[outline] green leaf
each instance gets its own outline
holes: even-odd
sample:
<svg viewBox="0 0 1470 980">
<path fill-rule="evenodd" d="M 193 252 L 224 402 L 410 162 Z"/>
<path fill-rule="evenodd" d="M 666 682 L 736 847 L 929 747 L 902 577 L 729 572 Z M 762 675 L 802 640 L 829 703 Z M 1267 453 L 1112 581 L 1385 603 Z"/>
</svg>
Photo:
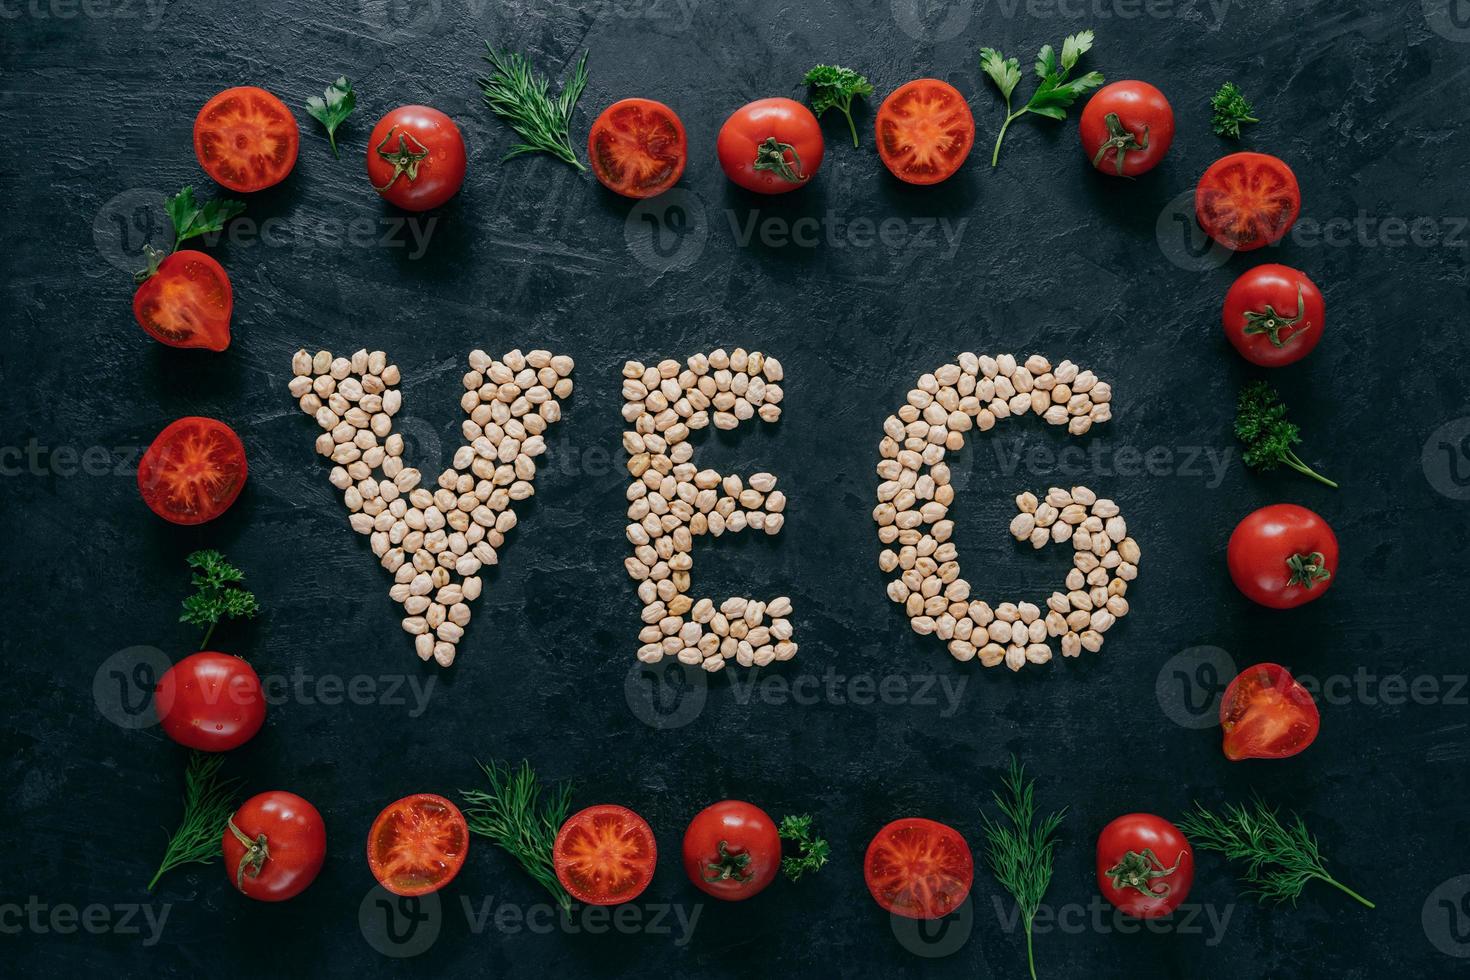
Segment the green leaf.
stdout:
<svg viewBox="0 0 1470 980">
<path fill-rule="evenodd" d="M 1254 109 L 1237 86 L 1231 82 L 1225 82 L 1211 99 L 1213 131 L 1219 135 L 1239 138 L 1241 124 L 1255 123 L 1260 121 L 1253 115 Z"/>
<path fill-rule="evenodd" d="M 999 52 L 991 48 L 981 48 L 981 67 L 997 86 L 1003 96 L 1008 102 L 1021 77 L 1018 61 L 1014 58 L 1007 59 Z"/>
<path fill-rule="evenodd" d="M 1080 56 L 1092 48 L 1094 40 L 1094 32 L 1090 30 L 1085 30 L 1076 34 L 1068 36 L 1064 41 L 1061 59 L 1064 71 L 1069 71 L 1077 62 Z"/>
<path fill-rule="evenodd" d="M 165 199 L 165 208 L 175 231 L 174 250 L 187 239 L 220 231 L 226 222 L 246 210 L 244 203 L 237 200 L 221 198 L 211 200 L 202 205 L 196 203 L 192 186 L 184 186 L 177 195 Z"/>
<path fill-rule="evenodd" d="M 1032 96 L 1026 107 L 1030 110 L 1051 118 L 1062 120 L 1066 118 L 1065 109 L 1071 107 L 1080 96 L 1102 84 L 1104 79 L 1100 73 L 1090 72 L 1085 75 L 1071 81 L 1055 83 L 1050 79 L 1043 82 Z"/>
<path fill-rule="evenodd" d="M 1044 80 L 1056 72 L 1056 58 L 1054 48 L 1048 43 L 1042 47 L 1038 55 L 1034 69 L 1037 76 Z"/>
<path fill-rule="evenodd" d="M 577 157 L 570 140 L 569 129 L 572 112 L 587 83 L 587 51 L 583 53 L 558 96 L 553 99 L 547 78 L 535 72 L 528 60 L 518 52 L 500 52 L 487 42 L 484 58 L 491 66 L 491 74 L 478 79 L 486 105 L 521 137 L 522 143 L 515 144 L 501 161 L 525 154 L 540 152 L 553 156 L 582 171 L 587 169 Z"/>
<path fill-rule="evenodd" d="M 513 857 L 530 876 L 549 892 L 564 911 L 570 909 L 571 899 L 556 875 L 553 857 L 554 842 L 569 813 L 572 788 L 570 783 L 554 784 L 543 788 L 529 762 L 524 760 L 518 769 L 506 763 L 492 760 L 490 764 L 479 764 L 489 784 L 489 790 L 460 790 L 465 803 L 464 814 L 470 832 L 486 837 Z"/>
<path fill-rule="evenodd" d="M 238 788 L 242 781 L 238 778 L 225 779 L 219 774 L 226 757 L 221 754 L 211 754 L 194 750 L 190 754 L 185 773 L 184 813 L 178 828 L 169 839 L 163 859 L 147 889 L 150 893 L 161 877 L 170 870 L 186 863 L 210 863 L 222 855 L 221 843 L 227 823 L 234 811 Z"/>
<path fill-rule="evenodd" d="M 350 116 L 355 108 L 355 94 L 348 80 L 344 75 L 325 89 L 324 96 L 312 96 L 307 99 L 306 108 L 308 114 L 321 123 L 326 129 L 331 147 L 335 157 L 339 155 L 335 141 L 335 132 L 338 126 Z"/>
<path fill-rule="evenodd" d="M 855 70 L 840 66 L 818 64 L 808 71 L 802 80 L 812 88 L 810 102 L 814 114 L 820 117 L 826 110 L 835 108 L 845 116 L 852 134 L 854 147 L 858 145 L 857 131 L 851 116 L 851 103 L 854 98 L 870 96 L 875 91 L 870 82 Z"/>
<path fill-rule="evenodd" d="M 819 871 L 830 857 L 830 844 L 824 839 L 813 834 L 813 818 L 809 815 L 788 815 L 782 819 L 778 827 L 778 837 L 795 842 L 798 852 L 796 856 L 783 857 L 780 863 L 782 871 L 791 882 L 798 882 L 805 873 Z"/>
<path fill-rule="evenodd" d="M 186 560 L 188 565 L 196 571 L 190 580 L 197 592 L 183 600 L 183 611 L 179 621 L 208 629 L 201 645 L 207 642 L 218 622 L 223 618 L 254 617 L 260 609 L 254 594 L 243 587 L 244 573 L 228 562 L 220 552 L 213 550 L 201 550 L 190 554 Z"/>
</svg>

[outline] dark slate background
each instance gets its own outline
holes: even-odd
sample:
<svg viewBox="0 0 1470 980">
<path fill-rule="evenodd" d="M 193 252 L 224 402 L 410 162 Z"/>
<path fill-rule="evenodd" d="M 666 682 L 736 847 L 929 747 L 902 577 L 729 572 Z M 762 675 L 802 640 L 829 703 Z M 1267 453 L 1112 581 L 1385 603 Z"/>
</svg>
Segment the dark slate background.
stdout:
<svg viewBox="0 0 1470 980">
<path fill-rule="evenodd" d="M 1019 975 L 1025 948 L 1004 895 L 982 870 L 969 912 L 936 937 L 895 930 L 864 892 L 860 856 L 883 822 L 914 813 L 949 822 L 980 845 L 981 815 L 1010 752 L 1027 761 L 1044 807 L 1070 806 L 1047 909 L 1065 920 L 1035 937 L 1044 977 L 1433 976 L 1463 971 L 1470 944 L 1463 582 L 1470 453 L 1465 347 L 1470 20 L 1443 0 L 1420 3 L 950 0 L 831 5 L 658 0 L 303 3 L 15 0 L 0 36 L 8 158 L 0 173 L 12 241 L 3 252 L 7 341 L 0 353 L 7 553 L 0 954 L 23 974 L 413 975 Z M 1014 546 L 1005 533 L 1015 491 L 1082 482 L 1119 500 L 1145 552 L 1132 610 L 1098 655 L 1015 674 L 955 662 L 884 599 L 870 514 L 879 426 L 918 375 L 964 350 L 1070 357 L 1114 384 L 1116 420 L 1078 441 L 1029 421 L 1005 424 L 954 459 L 964 571 L 986 598 L 1044 596 L 1064 573 L 1066 554 Z M 299 348 L 384 348 L 402 367 L 410 449 L 428 472 L 457 446 L 459 379 L 468 350 L 544 347 L 576 357 L 577 390 L 451 672 L 417 662 L 365 541 L 353 535 L 286 385 Z M 779 540 L 727 539 L 697 549 L 697 590 L 794 597 L 799 657 L 750 686 L 630 673 L 639 609 L 625 574 L 618 373 L 624 358 L 679 357 L 725 344 L 773 352 L 788 370 L 782 422 L 703 440 L 700 464 L 777 473 L 792 502 Z M 316 802 L 329 826 L 327 866 L 308 893 L 279 908 L 242 900 L 218 865 L 171 873 L 151 898 L 143 890 L 178 813 L 183 752 L 129 714 L 152 663 L 192 652 L 196 632 L 176 622 L 190 550 L 217 546 L 246 570 L 265 612 L 216 636 L 279 686 L 264 731 L 228 763 L 254 791 L 287 787 Z M 586 918 L 546 935 L 542 892 L 484 841 L 416 931 L 376 905 L 362 847 L 373 815 L 402 794 L 476 786 L 475 758 L 530 758 L 546 778 L 575 778 L 577 805 L 616 800 L 654 825 L 662 852 L 655 883 L 619 929 Z M 163 195 L 187 183 L 214 194 L 190 150 L 193 115 L 220 88 L 264 84 L 298 110 L 302 153 L 288 181 L 254 197 L 231 237 L 210 246 L 235 283 L 234 342 L 225 354 L 169 350 L 146 339 L 130 317 L 131 276 L 144 242 L 164 240 Z M 1092 845 L 1105 821 L 1135 808 L 1178 816 L 1193 798 L 1216 804 L 1257 793 L 1306 815 L 1337 875 L 1379 903 L 1371 912 L 1316 884 L 1295 908 L 1259 909 L 1215 855 L 1202 855 L 1192 918 L 1150 935 L 1095 910 Z M 687 125 L 692 160 L 676 195 L 642 210 L 545 157 L 498 163 L 514 138 L 478 101 L 481 38 L 526 51 L 553 75 L 588 48 L 591 76 L 573 138 L 613 99 L 640 94 L 671 103 Z M 976 60 L 987 44 L 1030 64 L 1039 45 L 1092 25 L 1099 40 L 1083 67 L 1154 82 L 1172 99 L 1179 133 L 1163 166 L 1131 184 L 1093 174 L 1077 147 L 1076 122 L 1018 121 L 993 172 L 986 156 L 1002 111 Z M 1222 340 L 1218 310 L 1229 282 L 1258 260 L 1306 269 L 1328 297 L 1329 335 L 1308 360 L 1273 374 L 1303 429 L 1305 457 L 1344 483 L 1337 493 L 1294 475 L 1246 473 L 1229 434 L 1235 391 L 1256 374 Z M 828 158 L 810 189 L 773 201 L 729 186 L 713 159 L 717 125 L 745 100 L 780 94 L 823 59 L 860 67 L 880 91 L 860 112 L 861 148 L 830 118 Z M 1207 98 L 1227 78 L 1241 83 L 1263 119 L 1238 146 L 1281 154 L 1299 175 L 1305 201 L 1298 229 L 1280 247 L 1227 261 L 1190 238 L 1188 190 L 1229 144 L 1209 132 Z M 685 821 L 725 796 L 817 815 L 834 849 L 821 876 L 736 907 L 701 902 L 677 860 Z M 1316 508 L 1342 540 L 1340 579 L 1322 601 L 1281 614 L 1249 605 L 1228 583 L 1223 546 L 1241 516 L 1278 499 Z M 227 419 L 247 443 L 251 482 L 228 515 L 199 529 L 165 525 L 139 502 L 131 471 L 140 446 L 187 413 Z M 362 169 L 365 135 L 381 112 L 410 101 L 437 105 L 460 123 L 472 157 L 463 193 L 410 229 L 370 191 Z M 1296 759 L 1231 765 L 1221 756 L 1209 696 L 1233 668 L 1268 658 L 1327 684 L 1321 738 Z M 925 74 L 949 79 L 971 98 L 980 132 L 970 163 L 942 187 L 915 190 L 891 180 L 874 156 L 870 113 L 884 92 Z M 361 95 L 336 161 L 302 102 L 342 72 Z M 804 247 L 779 237 L 799 217 L 819 218 L 834 236 Z M 1060 468 L 1050 454 L 1074 443 L 1092 454 Z M 667 907 L 701 917 L 686 936 Z M 424 711 L 407 685 L 433 682 Z M 862 229 L 896 218 L 886 242 Z"/>
</svg>

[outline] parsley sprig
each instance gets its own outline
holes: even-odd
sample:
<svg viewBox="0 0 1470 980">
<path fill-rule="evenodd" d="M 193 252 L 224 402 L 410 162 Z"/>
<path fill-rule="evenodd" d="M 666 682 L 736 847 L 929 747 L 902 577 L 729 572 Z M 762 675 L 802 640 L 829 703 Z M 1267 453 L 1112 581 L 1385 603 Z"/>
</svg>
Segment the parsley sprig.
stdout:
<svg viewBox="0 0 1470 980">
<path fill-rule="evenodd" d="M 226 825 L 234 811 L 238 788 L 242 781 L 238 778 L 223 778 L 219 773 L 226 759 L 223 755 L 206 753 L 195 750 L 190 753 L 185 774 L 184 812 L 180 825 L 170 838 L 161 864 L 146 889 L 150 892 L 165 873 L 181 865 L 191 863 L 210 863 L 222 854 L 222 839 Z"/>
<path fill-rule="evenodd" d="M 780 839 L 794 842 L 797 851 L 796 855 L 782 857 L 781 870 L 790 881 L 797 882 L 808 872 L 815 873 L 825 865 L 830 855 L 830 844 L 813 833 L 813 819 L 809 814 L 784 816 L 777 828 Z"/>
<path fill-rule="evenodd" d="M 487 42 L 484 58 L 492 65 L 490 74 L 479 79 L 485 103 L 497 115 L 507 122 L 523 141 L 515 146 L 502 158 L 502 162 L 523 154 L 539 152 L 546 153 L 571 165 L 581 172 L 587 169 L 577 157 L 570 142 L 569 129 L 572 112 L 587 83 L 587 52 L 583 53 L 558 96 L 552 98 L 546 77 L 535 72 L 527 59 L 518 52 L 499 52 Z"/>
<path fill-rule="evenodd" d="M 1041 81 L 1027 103 L 1018 110 L 1012 110 L 1012 95 L 1022 76 L 1018 60 L 1013 58 L 1006 59 L 997 49 L 981 48 L 981 68 L 993 81 L 1005 99 L 1007 116 L 997 136 L 992 157 L 992 167 L 996 166 L 1002 141 L 1010 123 L 1029 112 L 1057 120 L 1065 120 L 1067 110 L 1080 96 L 1104 83 L 1104 77 L 1095 70 L 1075 79 L 1069 79 L 1070 73 L 1082 55 L 1091 49 L 1095 38 L 1093 30 L 1086 30 L 1065 37 L 1059 63 L 1052 45 L 1044 45 L 1038 54 L 1033 70 Z"/>
<path fill-rule="evenodd" d="M 514 769 L 507 763 L 494 761 L 480 765 L 489 783 L 489 790 L 460 790 L 466 805 L 464 813 L 470 831 L 488 838 L 515 858 L 522 868 L 551 894 L 564 912 L 570 909 L 571 898 L 556 876 L 553 860 L 553 848 L 557 834 L 570 812 L 571 783 L 559 783 L 543 789 L 528 760 Z"/>
<path fill-rule="evenodd" d="M 1027 956 L 1032 980 L 1036 978 L 1032 938 L 1032 924 L 1052 877 L 1056 832 L 1066 813 L 1065 808 L 1038 820 L 1034 796 L 1034 781 L 1026 781 L 1024 768 L 1012 755 L 1008 775 L 1004 782 L 1007 795 L 992 794 L 1006 821 L 993 821 L 988 814 L 982 814 L 987 845 L 985 855 L 990 868 L 997 880 L 1015 899 L 1026 928 Z"/>
<path fill-rule="evenodd" d="M 1277 392 L 1264 382 L 1257 381 L 1246 386 L 1239 395 L 1234 431 L 1237 436 L 1247 447 L 1241 458 L 1246 465 L 1266 472 L 1280 465 L 1285 465 L 1330 487 L 1337 488 L 1337 483 L 1319 474 L 1304 463 L 1291 447 L 1301 442 L 1298 427 L 1287 419 L 1287 408 L 1279 399 Z"/>
<path fill-rule="evenodd" d="M 1253 115 L 1254 110 L 1241 91 L 1233 82 L 1225 82 L 1211 99 L 1212 117 L 1212 128 L 1217 135 L 1239 138 L 1241 125 L 1260 122 Z"/>
<path fill-rule="evenodd" d="M 213 550 L 201 550 L 190 554 L 186 561 L 195 571 L 190 581 L 197 591 L 182 601 L 183 611 L 179 621 L 207 628 L 199 645 L 201 649 L 206 647 L 218 622 L 223 618 L 254 617 L 259 610 L 259 604 L 254 594 L 243 587 L 244 573 L 228 562 L 220 552 Z"/>
<path fill-rule="evenodd" d="M 337 127 L 351 115 L 355 108 L 355 93 L 349 80 L 344 75 L 326 87 L 324 96 L 310 96 L 306 102 L 306 112 L 325 127 L 334 157 L 340 157 L 334 135 Z"/>
<path fill-rule="evenodd" d="M 849 126 L 854 148 L 860 144 L 851 112 L 853 98 L 871 96 L 875 90 L 866 78 L 853 69 L 840 66 L 819 64 L 810 69 L 803 78 L 804 83 L 811 87 L 810 102 L 814 114 L 819 117 L 827 110 L 835 108 L 844 115 Z"/>
<path fill-rule="evenodd" d="M 167 251 L 160 251 L 147 244 L 143 247 L 148 266 L 134 275 L 139 283 L 152 276 L 164 259 L 175 252 L 185 240 L 221 231 L 227 222 L 245 211 L 244 202 L 225 198 L 212 199 L 201 204 L 195 200 L 193 186 L 183 186 L 177 195 L 164 198 L 165 210 L 170 220 L 174 233 L 173 242 Z"/>
</svg>

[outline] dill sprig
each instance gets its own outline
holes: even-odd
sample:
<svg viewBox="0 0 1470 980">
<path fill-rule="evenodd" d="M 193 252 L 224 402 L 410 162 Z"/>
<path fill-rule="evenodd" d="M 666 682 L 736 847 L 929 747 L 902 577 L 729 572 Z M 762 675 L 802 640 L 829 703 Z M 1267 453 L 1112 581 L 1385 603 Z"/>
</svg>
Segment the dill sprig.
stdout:
<svg viewBox="0 0 1470 980">
<path fill-rule="evenodd" d="M 985 857 L 996 879 L 1015 899 L 1025 924 L 1028 962 L 1031 978 L 1036 978 L 1032 939 L 1032 924 L 1052 877 L 1056 832 L 1066 813 L 1066 807 L 1038 821 L 1034 797 L 1034 782 L 1025 780 L 1024 768 L 1013 755 L 1005 783 L 1007 797 L 993 792 L 993 798 L 1010 825 L 996 821 L 982 813 L 987 844 Z"/>
<path fill-rule="evenodd" d="M 502 158 L 502 162 L 522 154 L 541 152 L 549 154 L 583 171 L 587 168 L 578 159 L 571 145 L 569 134 L 571 114 L 587 82 L 587 52 L 583 53 L 558 97 L 550 96 L 548 80 L 535 72 L 527 59 L 518 52 L 500 52 L 487 42 L 485 58 L 492 67 L 491 74 L 478 79 L 486 105 L 510 125 L 524 142 L 515 146 Z"/>
<path fill-rule="evenodd" d="M 1223 853 L 1227 859 L 1244 862 L 1246 868 L 1240 880 L 1251 886 L 1247 893 L 1256 896 L 1262 904 L 1290 901 L 1294 904 L 1307 883 L 1314 879 L 1330 884 L 1369 908 L 1375 908 L 1373 903 L 1333 878 L 1326 871 L 1316 838 L 1310 833 L 1299 815 L 1291 814 L 1289 823 L 1283 823 L 1276 810 L 1257 798 L 1249 809 L 1240 805 L 1226 805 L 1223 814 L 1216 814 L 1196 802 L 1194 811 L 1178 822 L 1179 828 L 1196 848 Z"/>
<path fill-rule="evenodd" d="M 219 774 L 226 757 L 194 750 L 190 754 L 185 773 L 184 815 L 178 828 L 170 838 L 161 864 L 146 889 L 151 892 L 165 872 L 187 863 L 210 863 L 222 855 L 222 840 L 226 825 L 235 809 L 237 790 L 242 780 L 238 778 L 223 779 Z"/>
<path fill-rule="evenodd" d="M 471 832 L 487 837 L 517 860 L 523 869 L 552 894 L 564 912 L 570 909 L 571 899 L 556 877 L 553 861 L 553 848 L 558 831 L 569 815 L 572 788 L 570 782 L 548 786 L 545 796 L 529 761 L 523 761 L 517 770 L 506 762 L 479 763 L 489 783 L 489 791 L 460 790 L 466 805 L 464 813 Z"/>
</svg>

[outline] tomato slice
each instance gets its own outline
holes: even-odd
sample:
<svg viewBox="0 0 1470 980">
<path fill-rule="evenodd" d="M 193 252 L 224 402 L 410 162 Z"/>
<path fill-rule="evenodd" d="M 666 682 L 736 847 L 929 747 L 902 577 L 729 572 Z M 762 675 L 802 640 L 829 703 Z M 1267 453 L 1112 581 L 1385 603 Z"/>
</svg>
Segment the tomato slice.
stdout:
<svg viewBox="0 0 1470 980">
<path fill-rule="evenodd" d="M 684 171 L 687 159 L 687 139 L 681 120 L 667 105 L 650 99 L 628 98 L 612 104 L 600 114 L 589 132 L 588 154 L 595 177 L 608 189 L 629 198 L 648 198 L 661 193 L 676 183 Z"/>
<path fill-rule="evenodd" d="M 1227 758 L 1233 761 L 1249 758 L 1285 758 L 1301 752 L 1315 740 L 1320 728 L 1320 714 L 1311 694 L 1282 666 L 1272 663 L 1261 663 L 1242 671 L 1227 687 L 1220 707 L 1220 721 L 1224 736 L 1223 749 Z"/>
<path fill-rule="evenodd" d="M 652 879 L 657 857 L 656 843 L 650 825 L 633 811 L 618 805 L 604 804 L 587 808 L 571 816 L 561 828 L 554 843 L 553 861 L 558 880 L 575 899 L 590 905 L 615 905 L 632 900 L 644 891 Z"/>
<path fill-rule="evenodd" d="M 877 144 L 882 161 L 895 176 L 907 183 L 925 185 L 937 183 L 951 176 L 964 162 L 973 146 L 975 127 L 971 110 L 963 96 L 956 88 L 939 79 L 925 78 L 908 82 L 889 95 L 882 104 L 875 118 Z"/>
<path fill-rule="evenodd" d="M 923 818 L 903 818 L 889 823 L 874 837 L 866 852 L 864 874 L 869 891 L 880 906 L 893 914 L 913 919 L 937 919 L 953 911 L 963 903 L 973 883 L 974 869 L 971 851 L 963 837 L 955 830 L 941 823 Z"/>
<path fill-rule="evenodd" d="M 135 291 L 133 306 L 136 320 L 148 334 L 166 345 L 183 348 L 204 348 L 215 351 L 225 350 L 230 342 L 230 321 L 232 310 L 232 287 L 226 271 L 210 255 L 194 250 L 182 250 L 165 257 L 150 276 Z"/>
<path fill-rule="evenodd" d="M 401 896 L 417 896 L 436 891 L 451 882 L 462 868 L 468 851 L 469 833 L 465 818 L 453 802 L 437 794 L 421 793 L 402 798 L 385 808 L 374 821 L 368 837 L 367 854 L 370 869 L 380 884 L 388 891 Z"/>
<path fill-rule="evenodd" d="M 223 422 L 208 417 L 184 417 L 170 424 L 156 437 L 144 454 L 138 468 L 137 481 L 144 502 L 159 516 L 175 524 L 188 525 L 200 524 L 216 518 L 232 505 L 244 486 L 248 470 L 243 444 L 237 434 Z"/>
<path fill-rule="evenodd" d="M 1233 250 L 1250 251 L 1280 240 L 1295 221 L 1300 211 L 1300 191 L 1295 175 L 1282 160 L 1266 154 L 1243 152 L 1229 155 L 1211 164 L 1197 185 L 1195 205 L 1199 224 L 1212 239 Z"/>
<path fill-rule="evenodd" d="M 245 86 L 223 90 L 207 102 L 196 117 L 193 132 L 194 148 L 201 167 L 218 183 L 232 190 L 243 192 L 257 191 L 277 184 L 290 173 L 298 156 L 299 128 L 293 115 L 281 100 L 262 88 Z"/>
</svg>

